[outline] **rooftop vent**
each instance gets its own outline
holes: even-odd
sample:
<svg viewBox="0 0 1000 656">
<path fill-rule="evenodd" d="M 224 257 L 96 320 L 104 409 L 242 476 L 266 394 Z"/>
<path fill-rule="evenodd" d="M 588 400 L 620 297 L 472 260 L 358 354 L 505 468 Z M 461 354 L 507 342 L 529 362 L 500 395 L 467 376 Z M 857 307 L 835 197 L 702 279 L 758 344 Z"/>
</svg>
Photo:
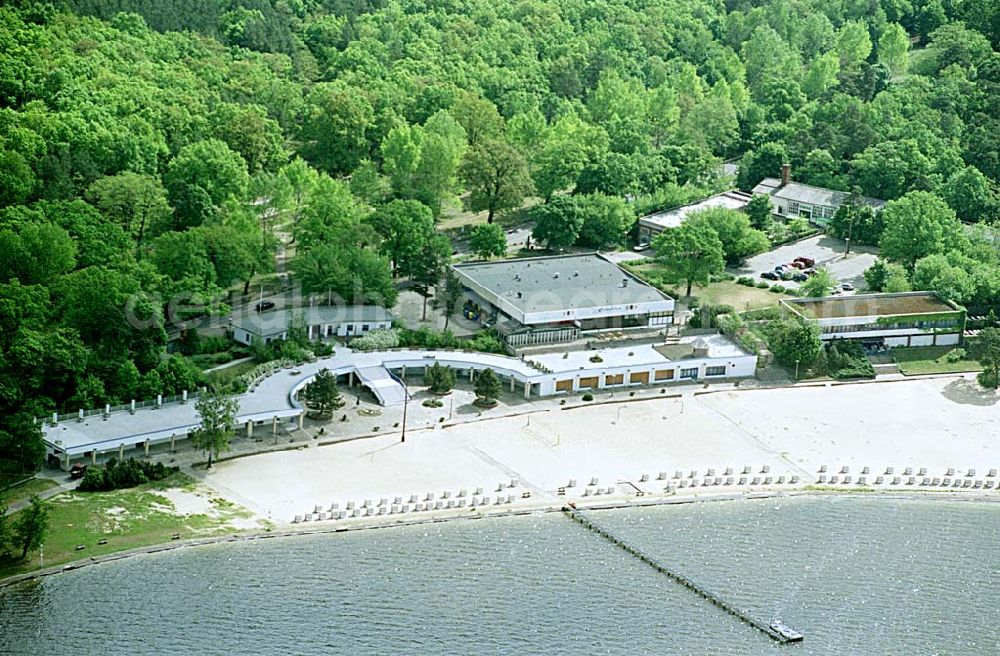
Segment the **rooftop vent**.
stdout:
<svg viewBox="0 0 1000 656">
<path fill-rule="evenodd" d="M 577 277 L 579 276 L 579 272 L 577 271 L 576 270 L 573 274 L 573 277 Z"/>
<path fill-rule="evenodd" d="M 559 274 L 560 273 L 556 272 L 553 274 L 553 278 L 555 279 L 559 278 Z"/>
<path fill-rule="evenodd" d="M 621 287 L 627 287 L 628 283 L 628 279 L 627 278 L 623 278 L 621 283 Z"/>
</svg>

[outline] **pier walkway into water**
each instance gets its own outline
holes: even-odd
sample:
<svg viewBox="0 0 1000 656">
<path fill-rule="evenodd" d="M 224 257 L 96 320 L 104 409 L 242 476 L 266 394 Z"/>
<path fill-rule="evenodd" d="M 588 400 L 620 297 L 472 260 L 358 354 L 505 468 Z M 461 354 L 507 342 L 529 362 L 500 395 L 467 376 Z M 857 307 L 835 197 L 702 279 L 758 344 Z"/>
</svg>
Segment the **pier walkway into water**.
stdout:
<svg viewBox="0 0 1000 656">
<path fill-rule="evenodd" d="M 626 541 L 592 519 L 591 514 L 566 504 L 563 508 L 564 513 L 587 528 L 615 544 L 660 572 L 666 575 L 745 623 L 757 629 L 781 644 L 792 642 L 787 636 L 783 635 L 770 626 L 770 622 L 755 618 L 746 611 L 741 610 L 686 576 L 674 570 L 659 560 Z"/>
</svg>

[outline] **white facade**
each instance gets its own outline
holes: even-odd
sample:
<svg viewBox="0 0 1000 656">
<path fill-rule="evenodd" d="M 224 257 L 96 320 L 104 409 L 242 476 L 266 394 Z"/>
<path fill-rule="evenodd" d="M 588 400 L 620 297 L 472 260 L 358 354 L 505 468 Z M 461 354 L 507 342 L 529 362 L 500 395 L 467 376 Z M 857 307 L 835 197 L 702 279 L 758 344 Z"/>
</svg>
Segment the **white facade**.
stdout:
<svg viewBox="0 0 1000 656">
<path fill-rule="evenodd" d="M 533 362 L 502 355 L 461 351 L 396 350 L 364 353 L 341 347 L 331 356 L 267 374 L 253 383 L 253 391 L 240 395 L 237 422 L 251 434 L 255 425 L 276 432 L 279 422 L 300 421 L 304 413 L 295 395 L 323 369 L 371 387 L 381 403 L 390 404 L 402 403 L 403 396 L 392 392 L 396 383 L 386 371 L 398 372 L 402 377 L 421 374 L 426 367 L 436 363 L 451 367 L 464 376 L 474 377 L 475 372 L 491 368 L 504 383 L 505 389 L 528 398 L 596 389 L 658 385 L 681 382 L 728 380 L 754 376 L 757 356 L 746 353 L 720 334 L 700 338 L 698 355 L 669 359 L 650 345 L 540 355 Z M 42 430 L 48 453 L 56 456 L 67 469 L 72 459 L 94 458 L 103 453 L 134 454 L 133 449 L 148 450 L 148 446 L 184 440 L 200 425 L 194 403 L 166 403 L 137 408 L 134 412 L 114 411 L 104 416 L 99 412 L 45 423 Z"/>
<path fill-rule="evenodd" d="M 230 328 L 234 341 L 250 346 L 257 337 L 265 343 L 287 339 L 293 312 L 301 314 L 301 321 L 309 340 L 316 340 L 337 337 L 347 339 L 363 335 L 373 330 L 392 328 L 393 315 L 383 308 L 374 306 L 327 307 L 323 306 L 273 312 L 241 317 L 230 321 Z"/>
</svg>

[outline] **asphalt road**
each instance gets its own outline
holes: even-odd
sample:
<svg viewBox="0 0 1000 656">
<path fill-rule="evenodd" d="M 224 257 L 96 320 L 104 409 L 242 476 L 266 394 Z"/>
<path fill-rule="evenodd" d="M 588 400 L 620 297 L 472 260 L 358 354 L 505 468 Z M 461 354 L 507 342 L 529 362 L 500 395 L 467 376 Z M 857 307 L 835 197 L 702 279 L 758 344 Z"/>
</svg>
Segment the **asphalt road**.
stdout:
<svg viewBox="0 0 1000 656">
<path fill-rule="evenodd" d="M 730 267 L 727 271 L 738 276 L 750 276 L 757 280 L 763 271 L 773 271 L 777 265 L 789 263 L 797 257 L 809 257 L 815 260 L 817 267 L 825 267 L 835 279 L 842 283 L 849 282 L 858 290 L 864 286 L 863 272 L 876 260 L 876 250 L 869 247 L 851 247 L 851 253 L 845 256 L 846 244 L 843 240 L 823 235 L 818 235 L 802 241 L 786 245 L 750 258 L 741 267 Z M 780 281 L 785 287 L 796 287 L 800 284 L 793 281 Z"/>
</svg>

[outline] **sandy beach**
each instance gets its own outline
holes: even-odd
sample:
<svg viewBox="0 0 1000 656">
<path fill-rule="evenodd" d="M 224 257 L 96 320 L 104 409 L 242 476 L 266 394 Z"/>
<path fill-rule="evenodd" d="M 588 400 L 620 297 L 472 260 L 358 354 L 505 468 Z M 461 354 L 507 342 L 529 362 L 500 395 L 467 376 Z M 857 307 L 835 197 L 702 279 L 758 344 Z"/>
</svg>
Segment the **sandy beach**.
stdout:
<svg viewBox="0 0 1000 656">
<path fill-rule="evenodd" d="M 494 506 L 498 490 L 511 509 L 550 507 L 568 500 L 599 504 L 647 502 L 658 496 L 717 496 L 721 494 L 794 490 L 815 484 L 822 465 L 829 475 L 840 474 L 837 487 L 854 490 L 865 466 L 870 467 L 865 483 L 875 488 L 915 492 L 941 488 L 921 485 L 923 478 L 945 477 L 951 467 L 960 478 L 975 468 L 965 492 L 996 494 L 995 488 L 985 489 L 990 469 L 1000 469 L 1000 443 L 995 438 L 1000 417 L 996 399 L 962 376 L 882 383 L 730 391 L 690 390 L 679 397 L 588 405 L 571 398 L 564 407 L 549 403 L 522 414 L 408 432 L 405 444 L 392 435 L 294 451 L 274 452 L 220 463 L 201 478 L 222 495 L 281 525 L 335 503 L 342 509 L 386 500 L 386 516 L 397 496 L 407 505 L 415 495 L 422 504 L 429 496 L 443 507 L 435 514 L 467 514 L 474 496 L 482 509 L 485 495 Z M 884 475 L 888 466 L 902 479 L 894 486 L 892 474 L 875 486 L 876 475 Z M 912 467 L 916 482 L 908 484 L 905 468 Z M 842 467 L 848 466 L 851 483 L 843 484 Z M 738 484 L 745 467 L 750 469 L 743 486 Z M 722 482 L 705 487 L 705 477 Z"/>
</svg>

